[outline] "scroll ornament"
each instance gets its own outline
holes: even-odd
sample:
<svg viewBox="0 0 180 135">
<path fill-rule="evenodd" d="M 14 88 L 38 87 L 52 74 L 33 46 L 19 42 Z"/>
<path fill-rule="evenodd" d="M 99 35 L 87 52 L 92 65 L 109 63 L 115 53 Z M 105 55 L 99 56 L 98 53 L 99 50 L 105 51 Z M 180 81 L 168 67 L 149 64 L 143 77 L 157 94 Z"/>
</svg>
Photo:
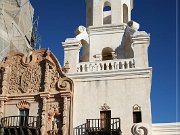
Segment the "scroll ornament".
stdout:
<svg viewBox="0 0 180 135">
<path fill-rule="evenodd" d="M 151 135 L 151 129 L 149 125 L 145 123 L 138 123 L 134 125 L 133 124 L 132 130 L 132 134 L 135 135 Z"/>
</svg>

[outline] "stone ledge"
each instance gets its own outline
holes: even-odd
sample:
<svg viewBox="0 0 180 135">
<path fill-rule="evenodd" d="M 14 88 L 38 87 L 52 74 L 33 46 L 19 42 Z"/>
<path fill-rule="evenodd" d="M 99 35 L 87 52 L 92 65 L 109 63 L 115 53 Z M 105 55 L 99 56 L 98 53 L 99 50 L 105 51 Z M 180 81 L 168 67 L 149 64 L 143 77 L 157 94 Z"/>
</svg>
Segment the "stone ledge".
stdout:
<svg viewBox="0 0 180 135">
<path fill-rule="evenodd" d="M 68 77 L 72 78 L 76 82 L 80 81 L 83 82 L 89 81 L 104 80 L 116 80 L 127 79 L 144 78 L 151 78 L 152 76 L 152 68 L 150 67 L 151 68 L 141 69 L 136 69 L 116 71 L 97 72 L 85 73 L 80 73 L 68 74 Z"/>
<path fill-rule="evenodd" d="M 153 134 L 151 135 L 180 135 L 180 123 L 179 122 L 177 123 L 167 123 L 153 124 L 152 127 L 152 132 Z"/>
</svg>

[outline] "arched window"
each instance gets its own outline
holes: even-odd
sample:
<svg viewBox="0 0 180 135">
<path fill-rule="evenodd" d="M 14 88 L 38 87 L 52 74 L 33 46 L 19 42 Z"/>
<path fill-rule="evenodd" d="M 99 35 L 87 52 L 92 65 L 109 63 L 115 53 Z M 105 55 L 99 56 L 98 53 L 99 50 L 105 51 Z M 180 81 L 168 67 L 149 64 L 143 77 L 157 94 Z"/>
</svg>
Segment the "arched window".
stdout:
<svg viewBox="0 0 180 135">
<path fill-rule="evenodd" d="M 104 3 L 103 12 L 103 24 L 111 24 L 111 20 L 112 16 L 111 13 L 112 15 L 111 8 L 111 3 L 107 1 Z"/>
<path fill-rule="evenodd" d="M 142 118 L 141 107 L 137 105 L 134 105 L 133 108 L 133 123 L 141 123 L 142 122 Z"/>
<path fill-rule="evenodd" d="M 113 58 L 113 52 L 114 52 L 112 48 L 108 47 L 107 47 L 103 49 L 102 52 L 102 60 L 112 60 Z"/>
<path fill-rule="evenodd" d="M 129 21 L 128 16 L 128 8 L 126 4 L 123 4 L 123 23 L 128 23 L 128 19 Z"/>
<path fill-rule="evenodd" d="M 28 119 L 29 113 L 30 103 L 24 100 L 21 101 L 16 105 L 19 110 L 19 122 L 20 126 L 27 126 L 28 124 Z"/>
</svg>

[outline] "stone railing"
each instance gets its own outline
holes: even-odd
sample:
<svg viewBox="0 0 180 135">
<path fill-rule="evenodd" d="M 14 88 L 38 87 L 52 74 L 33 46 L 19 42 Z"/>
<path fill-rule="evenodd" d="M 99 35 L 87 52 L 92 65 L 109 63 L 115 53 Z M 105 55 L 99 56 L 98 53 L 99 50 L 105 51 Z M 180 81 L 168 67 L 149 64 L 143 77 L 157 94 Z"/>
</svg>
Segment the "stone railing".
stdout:
<svg viewBox="0 0 180 135">
<path fill-rule="evenodd" d="M 128 69 L 135 68 L 135 60 L 133 59 L 119 59 L 115 60 L 110 60 L 104 61 L 88 62 L 82 62 L 77 65 L 77 71 L 78 73 L 89 72 L 95 72 L 104 71 L 108 71 Z"/>
</svg>

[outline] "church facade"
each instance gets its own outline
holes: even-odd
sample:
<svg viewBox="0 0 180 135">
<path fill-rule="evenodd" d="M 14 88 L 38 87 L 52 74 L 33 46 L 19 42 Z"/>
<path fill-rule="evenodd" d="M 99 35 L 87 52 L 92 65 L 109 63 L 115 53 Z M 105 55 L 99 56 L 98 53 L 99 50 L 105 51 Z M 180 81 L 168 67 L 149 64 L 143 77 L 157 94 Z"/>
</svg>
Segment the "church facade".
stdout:
<svg viewBox="0 0 180 135">
<path fill-rule="evenodd" d="M 176 135 L 180 134 L 180 123 L 162 124 L 153 124 L 152 121 L 150 96 L 151 92 L 152 69 L 149 65 L 148 58 L 148 49 L 150 42 L 150 34 L 144 31 L 139 31 L 139 24 L 131 20 L 131 11 L 133 8 L 133 0 L 86 0 L 86 8 L 87 12 L 86 19 L 86 27 L 82 26 L 77 27 L 75 38 L 67 38 L 62 44 L 64 51 L 64 64 L 62 67 L 52 52 L 48 49 L 30 50 L 26 52 L 18 51 L 14 52 L 10 51 L 3 59 L 0 63 L 0 135 L 93 135 Z"/>
<path fill-rule="evenodd" d="M 86 132 L 89 134 L 97 134 L 108 133 L 129 135 L 132 134 L 136 134 L 140 128 L 144 134 L 151 134 L 151 127 L 152 123 L 151 118 L 151 106 L 150 97 L 151 87 L 152 69 L 148 63 L 148 50 L 150 39 L 149 34 L 143 31 L 138 31 L 139 27 L 139 24 L 131 20 L 131 11 L 133 8 L 133 0 L 123 0 L 119 1 L 115 0 L 86 0 L 87 10 L 87 28 L 81 26 L 76 30 L 77 36 L 74 38 L 68 38 L 62 43 L 64 48 L 64 62 L 69 64 L 70 69 L 67 75 L 74 81 L 73 124 L 74 131 L 76 135 L 80 135 Z"/>
</svg>

